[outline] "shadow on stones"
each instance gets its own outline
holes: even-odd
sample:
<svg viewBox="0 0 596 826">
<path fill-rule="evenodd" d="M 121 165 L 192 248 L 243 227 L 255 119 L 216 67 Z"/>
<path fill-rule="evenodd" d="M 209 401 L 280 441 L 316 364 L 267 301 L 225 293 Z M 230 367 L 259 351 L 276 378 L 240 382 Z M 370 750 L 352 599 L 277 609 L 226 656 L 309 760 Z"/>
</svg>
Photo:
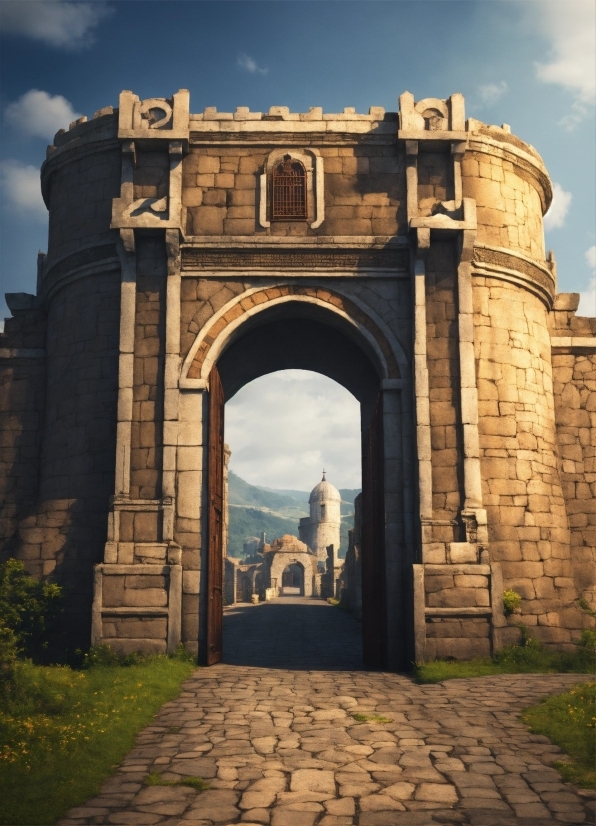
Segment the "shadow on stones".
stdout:
<svg viewBox="0 0 596 826">
<path fill-rule="evenodd" d="M 297 670 L 326 670 L 351 671 L 363 669 L 361 624 L 348 613 L 330 605 L 325 600 L 296 597 L 281 597 L 273 601 L 256 605 L 240 604 L 224 610 L 224 631 L 223 662 L 230 665 Z"/>
</svg>

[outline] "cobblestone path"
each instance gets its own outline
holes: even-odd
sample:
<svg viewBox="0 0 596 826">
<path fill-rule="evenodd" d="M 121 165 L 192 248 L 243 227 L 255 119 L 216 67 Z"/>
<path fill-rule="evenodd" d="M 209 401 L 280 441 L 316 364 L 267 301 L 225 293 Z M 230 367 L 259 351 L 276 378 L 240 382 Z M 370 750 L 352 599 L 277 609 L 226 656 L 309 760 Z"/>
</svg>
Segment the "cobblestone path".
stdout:
<svg viewBox="0 0 596 826">
<path fill-rule="evenodd" d="M 594 800 L 577 794 L 549 764 L 559 753 L 544 737 L 530 735 L 517 718 L 519 710 L 547 694 L 560 692 L 579 679 L 578 675 L 504 675 L 419 686 L 406 676 L 359 670 L 359 627 L 349 616 L 322 603 L 278 600 L 275 604 L 234 609 L 226 618 L 227 663 L 195 671 L 184 684 L 179 698 L 165 705 L 97 797 L 69 813 L 60 825 L 109 824 L 116 826 L 225 826 L 238 823 L 277 826 L 428 826 L 435 824 L 469 824 L 473 826 L 544 826 L 595 823 Z M 148 772 L 160 772 L 165 780 L 201 775 L 211 787 L 201 794 L 186 786 L 142 786 Z M 313 654 L 310 671 L 299 649 L 303 642 Z M 297 650 L 294 667 L 272 662 L 276 653 L 288 663 Z M 352 661 L 351 667 L 331 668 L 332 654 L 342 664 Z M 304 640 L 307 626 L 318 633 L 316 640 Z M 268 632 L 275 643 L 251 635 Z"/>
</svg>

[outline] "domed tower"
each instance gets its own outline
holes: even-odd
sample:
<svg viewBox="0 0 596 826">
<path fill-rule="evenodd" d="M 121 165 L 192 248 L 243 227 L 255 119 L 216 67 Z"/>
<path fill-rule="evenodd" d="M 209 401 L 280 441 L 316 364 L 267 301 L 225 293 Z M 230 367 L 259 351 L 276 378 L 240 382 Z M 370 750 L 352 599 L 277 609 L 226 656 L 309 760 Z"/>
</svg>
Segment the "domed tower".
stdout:
<svg viewBox="0 0 596 826">
<path fill-rule="evenodd" d="M 310 516 L 300 520 L 299 531 L 300 539 L 307 544 L 316 555 L 319 562 L 325 565 L 327 558 L 327 547 L 333 544 L 335 556 L 338 552 L 340 543 L 340 526 L 341 522 L 340 507 L 341 497 L 339 491 L 328 481 L 324 470 L 322 480 L 313 489 L 309 497 Z"/>
</svg>

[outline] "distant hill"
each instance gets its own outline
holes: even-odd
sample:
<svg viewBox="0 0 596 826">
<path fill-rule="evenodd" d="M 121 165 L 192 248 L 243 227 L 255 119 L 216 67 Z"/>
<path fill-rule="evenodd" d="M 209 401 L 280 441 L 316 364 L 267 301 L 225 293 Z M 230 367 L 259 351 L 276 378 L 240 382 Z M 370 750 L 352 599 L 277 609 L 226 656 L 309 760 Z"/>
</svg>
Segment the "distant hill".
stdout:
<svg viewBox="0 0 596 826">
<path fill-rule="evenodd" d="M 294 497 L 287 495 L 285 491 L 275 491 L 251 485 L 229 470 L 228 483 L 228 487 L 229 503 L 237 505 L 251 505 L 259 507 L 264 507 L 274 510 L 285 507 L 296 507 L 297 499 Z M 306 494 L 306 500 L 308 503 L 308 494 Z"/>
<path fill-rule="evenodd" d="M 259 537 L 262 531 L 266 532 L 268 542 L 287 533 L 297 536 L 298 530 L 298 524 L 297 520 L 279 517 L 261 509 L 239 506 L 230 504 L 229 509 L 228 555 L 236 557 L 243 557 L 243 543 L 250 537 L 254 536 Z"/>
<path fill-rule="evenodd" d="M 308 501 L 310 492 L 288 489 L 280 490 L 251 485 L 230 470 L 228 481 L 229 515 L 228 555 L 238 557 L 243 557 L 243 543 L 251 536 L 259 537 L 262 531 L 266 532 L 268 542 L 286 533 L 298 536 L 298 519 L 309 514 Z M 353 525 L 354 500 L 360 489 L 340 489 L 342 522 L 341 526 L 339 555 L 344 558 L 347 548 L 348 531 Z"/>
</svg>

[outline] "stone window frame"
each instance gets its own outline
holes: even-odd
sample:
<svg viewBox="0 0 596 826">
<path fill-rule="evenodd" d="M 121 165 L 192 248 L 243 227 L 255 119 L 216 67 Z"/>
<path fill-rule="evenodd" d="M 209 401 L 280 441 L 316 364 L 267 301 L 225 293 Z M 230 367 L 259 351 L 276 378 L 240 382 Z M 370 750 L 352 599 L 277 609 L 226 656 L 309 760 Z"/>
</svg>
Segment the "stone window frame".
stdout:
<svg viewBox="0 0 596 826">
<path fill-rule="evenodd" d="M 307 174 L 304 165 L 289 156 L 284 156 L 283 163 L 274 165 L 271 175 L 271 199 L 270 220 L 308 220 L 308 209 Z"/>
<path fill-rule="evenodd" d="M 324 200 L 324 172 L 323 159 L 317 149 L 278 148 L 270 153 L 264 165 L 260 180 L 259 224 L 264 228 L 268 228 L 272 225 L 269 219 L 271 202 L 271 188 L 270 183 L 274 167 L 287 156 L 303 165 L 306 175 L 307 193 L 306 191 L 307 216 L 314 216 L 314 220 L 309 225 L 311 229 L 317 229 L 323 222 L 325 217 Z"/>
</svg>

